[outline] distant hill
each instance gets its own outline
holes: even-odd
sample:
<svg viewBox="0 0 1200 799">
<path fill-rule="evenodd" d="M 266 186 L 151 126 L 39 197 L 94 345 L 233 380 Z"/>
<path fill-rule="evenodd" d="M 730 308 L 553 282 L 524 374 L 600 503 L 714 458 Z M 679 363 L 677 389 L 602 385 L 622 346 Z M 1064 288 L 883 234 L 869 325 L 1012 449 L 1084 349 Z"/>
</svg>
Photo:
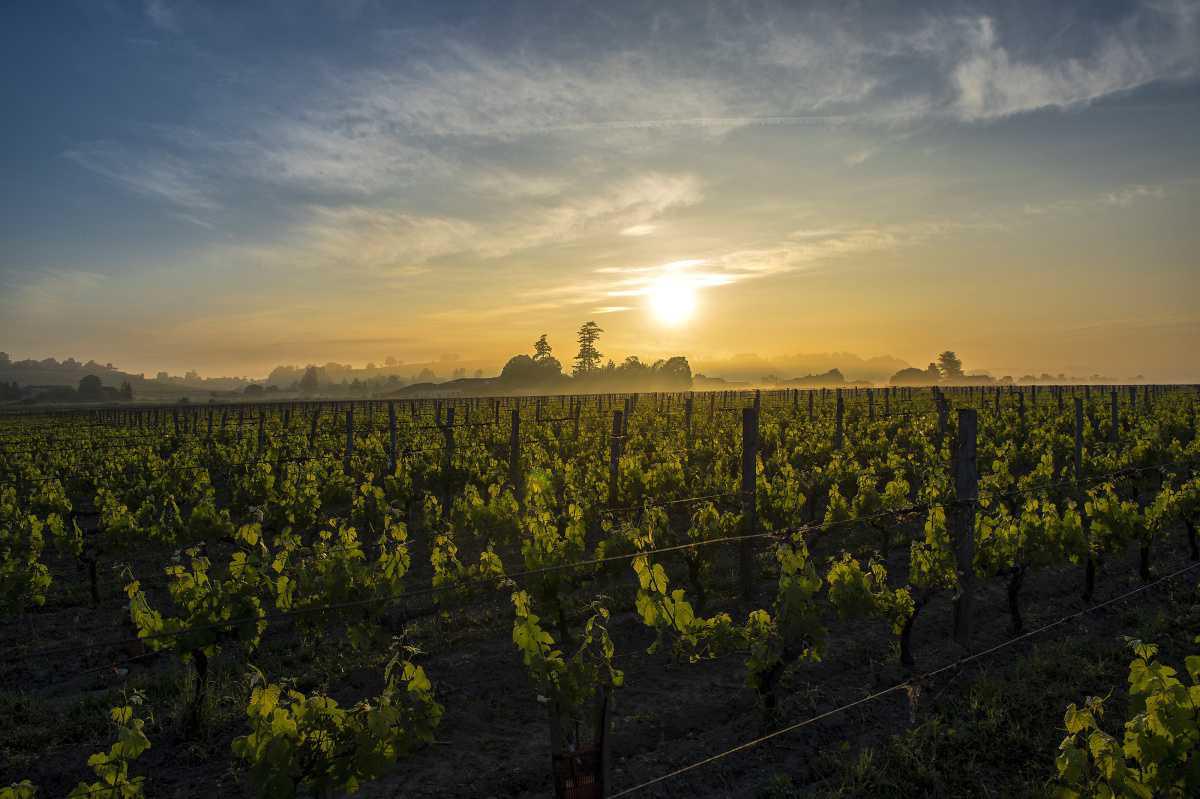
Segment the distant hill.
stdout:
<svg viewBox="0 0 1200 799">
<path fill-rule="evenodd" d="M 884 383 L 899 370 L 911 366 L 906 361 L 887 355 L 865 358 L 852 353 L 835 352 L 831 353 L 815 353 L 765 357 L 752 353 L 739 354 L 727 359 L 718 360 L 700 359 L 694 363 L 694 369 L 707 375 L 719 375 L 728 379 L 758 382 L 769 376 L 775 378 L 769 382 L 785 382 L 798 377 L 819 378 L 835 371 L 841 374 L 847 383 L 862 381 Z M 835 378 L 829 384 L 842 382 Z"/>
<path fill-rule="evenodd" d="M 193 372 L 181 378 L 163 374 L 155 378 L 146 378 L 144 374 L 124 372 L 109 362 L 102 364 L 93 360 L 82 362 L 69 358 L 59 361 L 55 358 L 12 360 L 5 353 L 0 353 L 0 383 L 15 383 L 22 387 L 76 387 L 85 376 L 95 375 L 104 387 L 117 388 L 127 381 L 132 388 L 135 400 L 153 400 L 226 393 L 240 390 L 250 382 L 240 378 L 201 378 Z"/>
<path fill-rule="evenodd" d="M 103 385 L 117 388 L 123 382 L 128 381 L 132 385 L 135 380 L 143 380 L 142 376 L 129 374 L 119 370 L 111 364 L 100 364 L 94 361 L 80 363 L 72 359 L 62 362 L 51 359 L 38 360 L 29 359 L 18 361 L 0 361 L 0 382 L 15 382 L 23 386 L 76 386 L 82 378 L 88 375 L 94 375 L 100 379 Z"/>
<path fill-rule="evenodd" d="M 503 392 L 503 388 L 497 378 L 460 378 L 439 383 L 429 382 L 416 383 L 389 391 L 379 395 L 384 398 L 398 398 L 444 394 L 448 396 L 485 396 L 492 393 Z"/>
</svg>

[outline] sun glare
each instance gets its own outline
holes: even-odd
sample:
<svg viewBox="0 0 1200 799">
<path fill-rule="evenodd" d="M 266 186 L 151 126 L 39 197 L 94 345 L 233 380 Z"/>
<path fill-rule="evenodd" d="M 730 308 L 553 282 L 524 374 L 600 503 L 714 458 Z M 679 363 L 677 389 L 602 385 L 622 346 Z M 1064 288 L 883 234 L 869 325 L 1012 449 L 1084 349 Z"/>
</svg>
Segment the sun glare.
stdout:
<svg viewBox="0 0 1200 799">
<path fill-rule="evenodd" d="M 678 326 L 690 320 L 696 310 L 696 294 L 694 288 L 686 280 L 674 275 L 667 275 L 656 281 L 650 289 L 648 296 L 650 307 L 655 317 L 660 323 L 670 326 Z"/>
</svg>

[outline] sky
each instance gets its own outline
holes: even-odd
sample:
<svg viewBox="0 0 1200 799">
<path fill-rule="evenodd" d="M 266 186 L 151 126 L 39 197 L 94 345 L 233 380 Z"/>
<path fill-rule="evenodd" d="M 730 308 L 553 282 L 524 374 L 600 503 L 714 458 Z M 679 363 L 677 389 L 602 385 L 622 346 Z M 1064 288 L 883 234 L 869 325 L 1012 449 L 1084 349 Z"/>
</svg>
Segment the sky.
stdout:
<svg viewBox="0 0 1200 799">
<path fill-rule="evenodd" d="M 499 365 L 545 332 L 564 363 L 575 353 L 574 332 L 587 319 L 601 324 L 600 351 L 613 357 L 687 355 L 697 364 L 736 357 L 838 352 L 892 356 L 922 367 L 944 348 L 956 350 L 968 369 L 1200 381 L 1200 1 L 1108 2 L 557 2 L 389 3 L 364 0 L 213 2 L 190 0 L 16 2 L 5 4 L 0 41 L 0 348 L 17 357 L 95 358 L 131 370 L 263 375 L 278 363 L 461 360 Z"/>
</svg>

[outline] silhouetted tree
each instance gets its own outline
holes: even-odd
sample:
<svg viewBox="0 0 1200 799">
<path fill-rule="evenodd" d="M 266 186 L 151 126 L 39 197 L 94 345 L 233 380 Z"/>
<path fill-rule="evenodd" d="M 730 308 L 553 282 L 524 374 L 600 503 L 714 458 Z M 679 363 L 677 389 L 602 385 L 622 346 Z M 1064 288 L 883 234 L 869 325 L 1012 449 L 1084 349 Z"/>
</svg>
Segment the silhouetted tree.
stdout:
<svg viewBox="0 0 1200 799">
<path fill-rule="evenodd" d="M 594 345 L 603 331 L 594 321 L 589 321 L 580 327 L 578 334 L 579 351 L 575 359 L 575 365 L 572 373 L 577 376 L 587 374 L 598 368 L 602 355 Z"/>
<path fill-rule="evenodd" d="M 690 388 L 692 381 L 692 375 L 689 362 L 685 356 L 674 356 L 665 360 L 658 369 L 659 374 L 663 377 L 668 389 L 673 386 L 681 388 Z"/>
<path fill-rule="evenodd" d="M 501 372 L 500 379 L 508 388 L 530 388 L 549 385 L 562 379 L 561 368 L 561 363 L 551 356 L 538 360 L 527 355 L 522 354 L 510 358 Z"/>
<path fill-rule="evenodd" d="M 905 368 L 894 374 L 890 379 L 890 383 L 894 385 L 920 385 L 927 384 L 931 378 L 927 371 L 915 368 Z"/>
<path fill-rule="evenodd" d="M 941 373 L 938 367 L 935 363 L 930 363 L 925 371 L 927 379 L 930 384 L 935 384 L 939 382 L 941 377 Z"/>
<path fill-rule="evenodd" d="M 552 351 L 552 347 L 548 342 L 546 333 L 541 335 L 534 345 L 534 353 L 533 360 L 538 361 L 543 360 L 551 355 Z"/>
<path fill-rule="evenodd" d="M 319 377 L 317 367 L 313 366 L 308 366 L 305 371 L 298 384 L 301 392 L 307 394 L 311 394 L 316 393 L 319 389 Z"/>
<path fill-rule="evenodd" d="M 961 378 L 963 374 L 962 362 L 953 351 L 946 350 L 938 355 L 938 370 L 943 379 L 950 380 Z"/>
<path fill-rule="evenodd" d="M 133 397 L 133 392 L 131 384 L 127 381 L 122 381 L 119 391 L 120 399 L 128 401 L 132 401 Z"/>
<path fill-rule="evenodd" d="M 100 378 L 94 375 L 87 375 L 80 380 L 78 386 L 78 392 L 80 400 L 89 401 L 101 400 L 102 396 L 102 384 Z"/>
<path fill-rule="evenodd" d="M 618 368 L 618 369 L 626 374 L 626 376 L 636 379 L 639 373 L 643 372 L 648 369 L 647 365 L 641 362 L 637 355 L 629 355 L 624 361 Z"/>
</svg>

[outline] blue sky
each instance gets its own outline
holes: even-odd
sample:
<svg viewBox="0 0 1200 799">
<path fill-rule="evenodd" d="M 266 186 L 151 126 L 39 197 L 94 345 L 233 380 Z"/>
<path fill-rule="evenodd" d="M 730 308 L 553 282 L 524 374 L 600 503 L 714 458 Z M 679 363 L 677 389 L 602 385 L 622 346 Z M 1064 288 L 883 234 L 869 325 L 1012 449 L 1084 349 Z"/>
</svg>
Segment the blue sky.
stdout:
<svg viewBox="0 0 1200 799">
<path fill-rule="evenodd" d="M 980 368 L 1200 379 L 1197 240 L 1200 2 L 1043 3 L 559 3 L 203 2 L 197 1 L 10 3 L 0 33 L 6 118 L 0 137 L 0 341 L 14 355 L 97 357 L 131 368 L 260 374 L 278 362 L 425 360 L 449 354 L 493 366 L 546 331 L 566 352 L 574 327 L 593 317 L 605 327 L 606 354 L 653 356 L 684 352 L 700 363 L 751 352 L 767 355 L 844 350 L 922 362 L 949 346 Z M 684 294 L 696 310 L 683 322 L 653 312 L 662 302 Z"/>
</svg>

